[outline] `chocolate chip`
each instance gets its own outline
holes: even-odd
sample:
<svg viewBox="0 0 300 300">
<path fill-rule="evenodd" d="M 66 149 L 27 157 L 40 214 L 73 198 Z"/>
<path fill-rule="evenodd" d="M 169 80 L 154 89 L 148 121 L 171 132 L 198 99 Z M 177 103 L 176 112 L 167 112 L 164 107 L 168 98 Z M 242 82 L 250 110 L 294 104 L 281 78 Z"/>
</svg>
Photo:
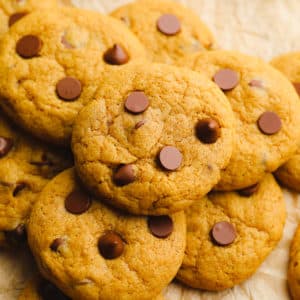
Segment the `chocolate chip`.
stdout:
<svg viewBox="0 0 300 300">
<path fill-rule="evenodd" d="M 149 104 L 149 100 L 148 98 L 143 92 L 139 91 L 134 91 L 128 96 L 125 102 L 125 107 L 127 110 L 128 111 L 134 114 L 137 114 L 142 113 L 148 108 Z"/>
<path fill-rule="evenodd" d="M 50 246 L 50 249 L 55 252 L 57 251 L 60 246 L 64 244 L 65 241 L 61 238 L 58 238 L 54 239 Z"/>
<path fill-rule="evenodd" d="M 43 300 L 71 300 L 71 299 L 63 294 L 58 288 L 48 281 L 47 281 L 43 279 L 39 284 L 38 288 L 38 292 L 42 299 Z"/>
<path fill-rule="evenodd" d="M 10 231 L 4 231 L 6 239 L 7 240 L 9 244 L 15 245 L 19 245 L 27 241 L 27 236 L 26 229 L 24 224 L 19 224 L 16 228 Z"/>
<path fill-rule="evenodd" d="M 259 187 L 259 183 L 257 183 L 255 184 L 240 190 L 238 192 L 241 196 L 248 197 L 252 196 L 252 195 L 258 191 Z"/>
<path fill-rule="evenodd" d="M 222 69 L 216 73 L 213 78 L 214 82 L 224 91 L 226 91 L 230 90 L 234 88 L 238 85 L 239 81 L 238 74 L 234 70 L 228 69 Z"/>
<path fill-rule="evenodd" d="M 220 137 L 221 131 L 220 124 L 219 126 L 218 122 L 213 119 L 209 118 L 203 120 L 201 120 L 197 123 L 196 128 L 197 137 L 204 143 L 209 144 L 215 143 L 218 139 Z"/>
<path fill-rule="evenodd" d="M 249 86 L 254 87 L 263 88 L 263 82 L 260 80 L 258 80 L 254 79 L 249 82 Z"/>
<path fill-rule="evenodd" d="M 293 85 L 297 92 L 300 97 L 300 83 L 296 82 L 294 82 Z"/>
<path fill-rule="evenodd" d="M 26 188 L 27 186 L 27 184 L 22 182 L 19 183 L 18 182 L 14 190 L 13 191 L 13 196 L 16 197 L 19 193 L 20 192 Z"/>
<path fill-rule="evenodd" d="M 162 238 L 167 238 L 173 231 L 173 221 L 169 216 L 165 215 L 161 216 L 150 216 L 148 219 L 148 227 L 150 231 L 155 237 Z"/>
<path fill-rule="evenodd" d="M 134 172 L 133 165 L 131 164 L 127 164 L 129 165 L 124 165 L 118 168 L 118 169 L 114 175 L 113 177 L 114 181 L 117 185 L 122 186 L 129 184 L 135 181 L 136 178 Z"/>
<path fill-rule="evenodd" d="M 159 160 L 161 164 L 166 170 L 173 171 L 179 168 L 182 162 L 182 155 L 180 151 L 176 148 L 172 146 L 166 146 L 160 151 L 159 156 Z"/>
<path fill-rule="evenodd" d="M 181 29 L 181 23 L 180 21 L 175 15 L 171 14 L 163 14 L 157 21 L 157 27 L 160 32 L 168 36 L 170 36 L 175 35 L 179 33 Z"/>
<path fill-rule="evenodd" d="M 115 44 L 112 48 L 109 49 L 105 52 L 103 57 L 106 63 L 113 65 L 121 65 L 126 64 L 129 60 L 129 56 L 127 52 L 119 44 Z"/>
<path fill-rule="evenodd" d="M 81 94 L 82 90 L 82 86 L 80 81 L 75 78 L 71 77 L 65 77 L 58 82 L 56 86 L 56 92 L 59 98 L 66 101 L 73 101 L 79 98 Z"/>
<path fill-rule="evenodd" d="M 120 235 L 112 231 L 110 231 L 101 236 L 98 243 L 98 247 L 101 254 L 104 258 L 109 259 L 114 259 L 122 255 L 122 254 L 124 250 L 124 243 Z"/>
<path fill-rule="evenodd" d="M 15 23 L 28 14 L 28 12 L 18 12 L 13 14 L 9 17 L 9 21 L 8 24 L 10 28 L 14 23 Z"/>
<path fill-rule="evenodd" d="M 138 122 L 137 122 L 135 126 L 135 129 L 138 129 L 144 125 L 145 125 L 146 121 L 147 120 L 142 120 Z"/>
<path fill-rule="evenodd" d="M 85 193 L 82 190 L 76 189 L 69 194 L 65 200 L 65 207 L 67 211 L 73 214 L 81 214 L 87 211 L 90 207 L 92 203 L 91 198 Z"/>
<path fill-rule="evenodd" d="M 0 158 L 1 158 L 8 154 L 9 152 L 12 148 L 14 143 L 12 139 L 3 137 L 0 137 Z"/>
<path fill-rule="evenodd" d="M 282 123 L 280 118 L 277 114 L 273 112 L 267 111 L 268 112 L 264 112 L 259 118 L 257 122 L 257 124 L 261 132 L 267 135 L 271 135 L 276 133 L 279 132 L 282 126 Z"/>
<path fill-rule="evenodd" d="M 17 42 L 16 49 L 16 51 L 21 57 L 26 58 L 32 58 L 36 56 L 38 56 L 42 46 L 42 42 L 39 37 L 32 35 L 28 35 L 23 37 Z"/>
<path fill-rule="evenodd" d="M 235 228 L 231 223 L 224 221 L 214 224 L 214 225 L 211 231 L 211 235 L 215 243 L 220 246 L 226 246 L 232 244 L 236 238 L 236 232 Z"/>
</svg>

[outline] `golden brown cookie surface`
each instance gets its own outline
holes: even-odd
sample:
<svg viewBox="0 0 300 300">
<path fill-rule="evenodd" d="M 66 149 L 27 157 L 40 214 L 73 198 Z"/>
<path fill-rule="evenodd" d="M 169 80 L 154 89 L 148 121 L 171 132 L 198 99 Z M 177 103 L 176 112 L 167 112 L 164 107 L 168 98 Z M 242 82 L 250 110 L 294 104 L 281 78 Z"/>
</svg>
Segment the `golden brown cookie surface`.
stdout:
<svg viewBox="0 0 300 300">
<path fill-rule="evenodd" d="M 113 205 L 137 214 L 166 214 L 184 209 L 194 201 L 208 192 L 220 180 L 220 170 L 225 167 L 231 156 L 234 137 L 234 119 L 229 103 L 217 87 L 203 76 L 189 70 L 158 64 L 156 65 L 136 65 L 123 68 L 122 72 L 112 73 L 101 82 L 94 101 L 82 110 L 75 123 L 72 141 L 72 148 L 75 155 L 76 167 L 82 180 L 89 189 Z"/>
<path fill-rule="evenodd" d="M 263 178 L 266 173 L 274 171 L 294 154 L 297 148 L 300 135 L 300 103 L 293 87 L 287 79 L 279 72 L 258 58 L 252 57 L 233 51 L 215 51 L 199 53 L 181 62 L 182 65 L 204 73 L 211 79 L 218 84 L 230 102 L 237 121 L 237 142 L 230 163 L 222 173 L 221 180 L 216 187 L 220 190 L 234 190 L 253 185 Z"/>
<path fill-rule="evenodd" d="M 222 290 L 238 284 L 252 275 L 278 243 L 282 235 L 286 217 L 285 204 L 282 192 L 272 175 L 267 175 L 258 187 L 250 192 L 249 189 L 239 193 L 233 192 L 214 192 L 192 205 L 186 212 L 187 220 L 187 246 L 183 263 L 176 278 L 193 287 L 208 290 Z"/>
<path fill-rule="evenodd" d="M 163 0 L 141 0 L 123 6 L 114 11 L 111 15 L 121 20 L 126 24 L 145 46 L 148 51 L 149 58 L 156 62 L 165 63 L 170 63 L 175 62 L 179 59 L 189 54 L 204 50 L 213 49 L 215 41 L 210 31 L 194 12 L 180 4 L 173 1 Z"/>
<path fill-rule="evenodd" d="M 32 212 L 28 228 L 28 235 L 29 243 L 41 271 L 44 276 L 55 284 L 67 295 L 72 298 L 84 300 L 137 299 L 154 299 L 174 277 L 181 264 L 184 253 L 186 238 L 186 226 L 184 213 L 180 212 L 169 216 L 153 217 L 139 217 L 131 216 L 110 208 L 85 193 L 78 184 L 74 170 L 70 169 L 60 174 L 43 190 Z"/>
<path fill-rule="evenodd" d="M 16 23 L 4 37 L 0 49 L 0 94 L 2 98 L 0 104 L 6 112 L 18 124 L 39 138 L 55 144 L 68 145 L 70 138 L 73 122 L 79 110 L 90 101 L 96 88 L 95 82 L 105 73 L 117 68 L 122 64 L 127 64 L 134 60 L 145 58 L 144 49 L 134 35 L 119 21 L 95 12 L 76 9 L 60 8 L 62 9 L 33 13 Z"/>
</svg>

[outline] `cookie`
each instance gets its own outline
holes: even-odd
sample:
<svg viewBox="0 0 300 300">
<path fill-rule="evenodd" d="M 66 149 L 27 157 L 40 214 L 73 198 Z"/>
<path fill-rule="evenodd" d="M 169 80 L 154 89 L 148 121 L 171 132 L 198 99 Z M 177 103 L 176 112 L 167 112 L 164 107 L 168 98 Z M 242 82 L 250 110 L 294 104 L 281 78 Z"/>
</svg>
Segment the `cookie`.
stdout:
<svg viewBox="0 0 300 300">
<path fill-rule="evenodd" d="M 213 49 L 215 46 L 215 41 L 213 35 L 207 27 L 193 11 L 174 1 L 162 0 L 141 0 L 123 6 L 111 13 L 112 16 L 121 20 L 136 34 L 139 39 L 145 46 L 148 51 L 149 58 L 156 62 L 166 63 L 171 64 L 186 55 L 200 51 Z"/>
<path fill-rule="evenodd" d="M 20 131 L 9 123 L 1 112 L 0 117 L 0 244 L 7 244 L 14 245 L 26 240 L 26 234 L 25 227 L 27 219 L 37 195 L 49 181 L 52 178 L 58 173 L 72 165 L 72 155 L 67 151 L 58 150 L 42 144 Z"/>
<path fill-rule="evenodd" d="M 54 285 L 50 282 L 46 280 L 41 277 L 36 277 L 28 282 L 27 286 L 25 288 L 21 293 L 18 298 L 18 300 L 71 300 L 70 298 L 66 296 Z"/>
<path fill-rule="evenodd" d="M 16 23 L 4 37 L 0 47 L 0 95 L 1 99 L 0 104 L 9 116 L 22 127 L 37 137 L 50 143 L 62 145 L 69 145 L 73 122 L 79 110 L 90 101 L 96 88 L 96 82 L 100 80 L 104 74 L 123 65 L 139 59 L 145 58 L 144 48 L 133 34 L 119 20 L 94 12 L 68 8 L 62 8 L 57 10 L 35 12 Z"/>
<path fill-rule="evenodd" d="M 300 97 L 300 52 L 293 52 L 274 58 L 271 62 L 272 65 L 279 70 L 291 81 Z M 281 166 L 275 173 L 276 178 L 285 186 L 294 190 L 300 192 L 300 149 L 299 147 L 295 155 L 291 157 L 291 159 Z"/>
<path fill-rule="evenodd" d="M 176 278 L 192 287 L 215 291 L 230 288 L 240 283 L 252 275 L 278 243 L 282 236 L 286 216 L 285 205 L 282 192 L 272 175 L 268 174 L 255 188 L 245 190 L 241 192 L 215 192 L 195 203 L 186 211 L 187 223 L 187 246 L 183 263 Z"/>
<path fill-rule="evenodd" d="M 72 144 L 76 168 L 84 184 L 96 195 L 103 198 L 110 204 L 135 214 L 157 215 L 166 214 L 184 209 L 207 193 L 220 180 L 220 170 L 226 166 L 231 156 L 235 132 L 233 115 L 229 103 L 217 86 L 196 72 L 165 65 L 150 65 L 140 64 L 126 67 L 120 72 L 111 73 L 101 82 L 94 101 L 85 107 L 80 113 L 74 124 Z"/>
<path fill-rule="evenodd" d="M 252 57 L 233 51 L 215 51 L 213 52 L 205 52 L 194 55 L 180 63 L 185 66 L 204 73 L 217 84 L 227 97 L 233 109 L 237 122 L 237 142 L 230 163 L 222 173 L 220 182 L 215 189 L 222 190 L 236 190 L 251 186 L 261 180 L 266 173 L 274 171 L 295 153 L 300 136 L 300 102 L 292 85 L 282 74 L 258 58 Z"/>
<path fill-rule="evenodd" d="M 108 207 L 84 192 L 77 180 L 74 170 L 70 169 L 64 172 L 51 181 L 42 192 L 32 211 L 28 228 L 28 238 L 31 249 L 38 263 L 42 275 L 56 285 L 67 295 L 73 299 L 87 300 L 142 299 L 153 299 L 163 290 L 176 274 L 182 262 L 186 240 L 186 226 L 184 212 L 156 217 L 145 217 L 128 215 Z"/>
<path fill-rule="evenodd" d="M 10 27 L 14 24 L 19 20 L 31 12 L 35 10 L 44 9 L 51 9 L 55 8 L 58 4 L 58 0 L 21 0 L 23 1 L 17 0 L 0 0 L 0 37 L 8 31 Z"/>
<path fill-rule="evenodd" d="M 300 286 L 299 282 L 300 276 L 300 253 L 299 249 L 300 239 L 300 227 L 299 225 L 294 236 L 290 250 L 290 254 L 288 270 L 288 284 L 290 292 L 291 295 L 294 300 L 298 300 L 300 297 Z"/>
</svg>

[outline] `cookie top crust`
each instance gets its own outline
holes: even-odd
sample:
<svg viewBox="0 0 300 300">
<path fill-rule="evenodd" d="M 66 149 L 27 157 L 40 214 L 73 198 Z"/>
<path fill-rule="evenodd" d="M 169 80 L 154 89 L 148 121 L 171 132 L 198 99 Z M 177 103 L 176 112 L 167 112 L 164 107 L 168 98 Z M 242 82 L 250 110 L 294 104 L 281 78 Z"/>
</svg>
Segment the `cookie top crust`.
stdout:
<svg viewBox="0 0 300 300">
<path fill-rule="evenodd" d="M 94 101 L 82 110 L 75 122 L 72 140 L 72 149 L 75 156 L 76 168 L 83 183 L 95 194 L 104 198 L 108 203 L 136 214 L 159 215 L 181 210 L 190 205 L 195 199 L 206 194 L 220 179 L 220 170 L 225 167 L 230 159 L 235 135 L 233 114 L 227 100 L 217 86 L 205 77 L 189 70 L 163 65 L 138 65 L 123 67 L 122 72 L 111 73 L 100 85 Z"/>
<path fill-rule="evenodd" d="M 118 20 L 95 12 L 69 8 L 61 8 L 57 10 L 46 10 L 32 13 L 15 24 L 4 37 L 0 47 L 0 91 L 1 99 L 0 104 L 9 116 L 17 123 L 32 134 L 49 143 L 64 145 L 69 145 L 73 122 L 79 110 L 90 101 L 96 89 L 96 81 L 101 80 L 102 74 L 125 64 L 130 64 L 133 60 L 145 59 L 144 48 L 133 34 Z"/>
<path fill-rule="evenodd" d="M 268 174 L 251 193 L 245 194 L 245 191 L 235 192 L 214 192 L 196 202 L 186 211 L 187 223 L 187 245 L 184 260 L 177 276 L 179 280 L 191 287 L 214 291 L 227 289 L 242 282 L 254 274 L 257 269 L 281 239 L 283 232 L 286 217 L 285 204 L 282 192 L 272 175 Z"/>
<path fill-rule="evenodd" d="M 186 226 L 184 213 L 180 212 L 172 215 L 156 217 L 150 217 L 132 216 L 106 206 L 86 193 L 81 187 L 72 168 L 60 174 L 48 184 L 40 195 L 31 215 L 28 228 L 28 240 L 42 275 L 56 285 L 67 295 L 73 299 L 89 300 L 132 299 L 154 299 L 175 276 L 182 262 L 186 240 Z"/>
<path fill-rule="evenodd" d="M 200 51 L 210 50 L 215 48 L 215 41 L 213 35 L 207 27 L 192 10 L 180 4 L 173 1 L 163 0 L 141 0 L 122 6 L 111 13 L 112 16 L 124 22 L 132 32 L 136 34 L 139 39 L 145 46 L 148 51 L 149 58 L 155 62 L 171 64 L 175 62 L 179 59 L 187 55 Z"/>
<path fill-rule="evenodd" d="M 196 54 L 179 63 L 184 66 L 205 74 L 219 86 L 231 104 L 237 123 L 237 142 L 230 163 L 222 173 L 221 180 L 217 186 L 218 190 L 236 190 L 250 186 L 261 180 L 267 172 L 272 172 L 291 157 L 296 151 L 300 135 L 300 103 L 296 92 L 289 80 L 278 71 L 260 59 L 242 54 L 234 51 L 215 51 Z"/>
</svg>

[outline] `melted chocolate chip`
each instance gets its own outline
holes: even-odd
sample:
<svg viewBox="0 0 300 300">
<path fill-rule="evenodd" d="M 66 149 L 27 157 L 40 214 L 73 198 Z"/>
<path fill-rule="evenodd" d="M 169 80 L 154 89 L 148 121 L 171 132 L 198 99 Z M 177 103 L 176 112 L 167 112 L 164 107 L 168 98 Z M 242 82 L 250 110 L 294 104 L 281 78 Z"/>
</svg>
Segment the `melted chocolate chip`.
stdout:
<svg viewBox="0 0 300 300">
<path fill-rule="evenodd" d="M 237 72 L 233 70 L 229 69 L 222 69 L 216 73 L 213 78 L 214 82 L 224 91 L 228 91 L 233 89 L 234 88 L 239 84 L 239 80 Z"/>
<path fill-rule="evenodd" d="M 13 14 L 9 17 L 9 21 L 8 23 L 9 27 L 10 27 L 22 18 L 28 14 L 28 12 L 18 12 Z"/>
<path fill-rule="evenodd" d="M 82 86 L 80 81 L 75 78 L 71 77 L 65 77 L 58 82 L 56 86 L 56 92 L 59 98 L 66 101 L 73 101 L 79 98 L 81 94 L 82 90 Z"/>
<path fill-rule="evenodd" d="M 162 33 L 168 36 L 170 36 L 178 34 L 181 30 L 181 23 L 177 16 L 176 16 L 172 14 L 163 14 L 157 21 L 157 29 Z"/>
<path fill-rule="evenodd" d="M 226 221 L 215 223 L 211 231 L 211 235 L 213 240 L 217 245 L 222 246 L 227 246 L 233 243 L 236 238 L 236 231 L 234 226 L 230 223 Z"/>
<path fill-rule="evenodd" d="M 149 106 L 149 100 L 148 98 L 143 92 L 139 91 L 134 91 L 128 96 L 125 102 L 125 107 L 127 110 L 128 111 L 134 114 L 136 114 L 143 113 Z"/>
<path fill-rule="evenodd" d="M 166 215 L 162 215 L 164 216 L 152 216 L 148 217 L 148 227 L 150 231 L 155 237 L 162 238 L 167 238 L 173 231 L 173 229 L 174 227 L 172 218 Z"/>
<path fill-rule="evenodd" d="M 182 162 L 182 155 L 180 151 L 176 148 L 172 146 L 166 146 L 160 151 L 159 156 L 159 160 L 163 168 L 167 169 L 165 170 L 173 171 L 179 168 Z"/>
<path fill-rule="evenodd" d="M 197 123 L 196 130 L 197 136 L 201 142 L 208 144 L 211 144 L 216 142 L 220 136 L 221 132 L 220 125 L 214 119 L 207 118 L 207 119 L 201 120 Z"/>
<path fill-rule="evenodd" d="M 126 49 L 123 49 L 121 45 L 117 44 L 116 44 L 111 48 L 109 49 L 105 52 L 103 57 L 105 62 L 111 65 L 121 65 L 126 64 L 129 60 L 129 56 L 125 50 Z"/>
<path fill-rule="evenodd" d="M 58 248 L 62 245 L 63 245 L 65 241 L 63 241 L 65 240 L 61 238 L 57 238 L 55 239 L 54 239 L 50 246 L 50 249 L 54 252 L 58 251 Z"/>
<path fill-rule="evenodd" d="M 277 114 L 273 112 L 267 111 L 268 112 L 264 112 L 259 118 L 257 122 L 257 124 L 261 132 L 267 135 L 271 135 L 275 134 L 280 131 L 281 127 L 282 127 L 282 123 L 280 118 Z"/>
<path fill-rule="evenodd" d="M 104 258 L 109 259 L 114 259 L 122 255 L 122 254 L 124 250 L 124 243 L 122 239 L 118 233 L 111 231 L 110 231 L 101 236 L 98 243 L 98 247 L 101 254 Z"/>
<path fill-rule="evenodd" d="M 114 181 L 117 185 L 122 186 L 129 184 L 135 181 L 136 178 L 134 172 L 133 165 L 131 164 L 127 164 L 129 165 L 124 165 L 118 168 L 118 169 L 114 175 L 113 180 L 114 178 Z"/>
<path fill-rule="evenodd" d="M 32 58 L 38 56 L 42 46 L 42 42 L 39 37 L 32 35 L 28 35 L 23 37 L 17 42 L 16 48 L 16 52 L 23 58 L 27 58 L 26 59 Z"/>
<path fill-rule="evenodd" d="M 86 193 L 81 190 L 77 189 L 75 189 L 69 194 L 65 200 L 65 207 L 67 211 L 73 214 L 81 214 L 87 211 L 90 207 L 92 203 L 91 198 Z"/>
</svg>

